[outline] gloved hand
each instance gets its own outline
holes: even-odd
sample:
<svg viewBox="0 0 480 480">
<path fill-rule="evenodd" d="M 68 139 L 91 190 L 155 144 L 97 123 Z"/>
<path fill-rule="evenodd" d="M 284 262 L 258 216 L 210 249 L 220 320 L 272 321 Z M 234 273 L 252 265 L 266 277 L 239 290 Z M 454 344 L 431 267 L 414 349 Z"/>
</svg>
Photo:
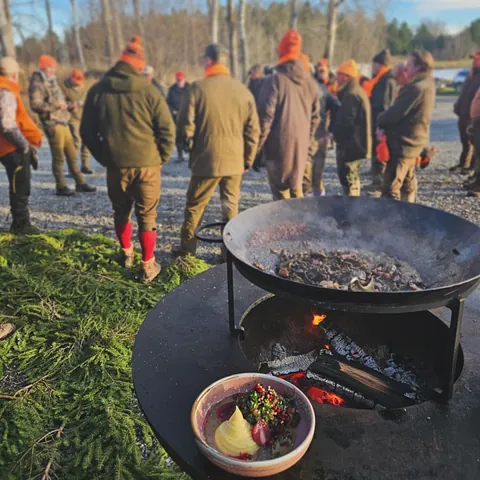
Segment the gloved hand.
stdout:
<svg viewBox="0 0 480 480">
<path fill-rule="evenodd" d="M 30 153 L 30 163 L 34 171 L 38 170 L 38 162 L 37 153 L 35 149 L 34 148 L 30 148 L 29 155 Z"/>
</svg>

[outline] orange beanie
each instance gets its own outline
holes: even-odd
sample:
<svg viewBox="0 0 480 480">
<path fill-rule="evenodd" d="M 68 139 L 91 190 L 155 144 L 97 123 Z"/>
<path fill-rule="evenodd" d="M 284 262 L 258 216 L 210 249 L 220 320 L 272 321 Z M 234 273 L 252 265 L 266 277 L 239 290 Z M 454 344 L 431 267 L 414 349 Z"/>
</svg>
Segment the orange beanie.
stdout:
<svg viewBox="0 0 480 480">
<path fill-rule="evenodd" d="M 359 76 L 359 69 L 357 63 L 353 60 L 347 60 L 340 65 L 337 70 L 337 73 L 340 73 L 348 76 L 354 78 L 358 78 Z"/>
<path fill-rule="evenodd" d="M 291 60 L 297 60 L 300 58 L 302 47 L 302 37 L 296 30 L 292 29 L 287 31 L 280 41 L 277 51 L 280 58 L 280 60 L 286 61 Z"/>
<path fill-rule="evenodd" d="M 71 74 L 71 77 L 73 81 L 76 85 L 80 85 L 84 83 L 85 77 L 85 76 L 82 70 L 78 69 L 74 69 Z"/>
<path fill-rule="evenodd" d="M 120 58 L 120 60 L 129 64 L 140 72 L 144 70 L 146 65 L 145 55 L 144 50 L 142 43 L 142 38 L 139 36 L 133 36 L 129 44 L 125 48 Z"/>
<path fill-rule="evenodd" d="M 55 68 L 57 65 L 57 61 L 52 56 L 46 55 L 45 54 L 40 56 L 39 61 L 39 70 L 43 70 L 49 67 Z"/>
<path fill-rule="evenodd" d="M 329 66 L 329 60 L 327 59 L 322 59 L 317 62 L 318 67 L 323 67 L 328 68 Z"/>
</svg>

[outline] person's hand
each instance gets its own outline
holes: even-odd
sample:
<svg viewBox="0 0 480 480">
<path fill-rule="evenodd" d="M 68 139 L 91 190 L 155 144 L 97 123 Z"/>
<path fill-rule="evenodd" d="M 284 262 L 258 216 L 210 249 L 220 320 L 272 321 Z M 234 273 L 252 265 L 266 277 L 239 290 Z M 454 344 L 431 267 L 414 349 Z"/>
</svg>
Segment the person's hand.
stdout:
<svg viewBox="0 0 480 480">
<path fill-rule="evenodd" d="M 63 111 L 67 110 L 68 108 L 67 104 L 63 103 L 59 104 L 59 109 Z"/>
<path fill-rule="evenodd" d="M 377 127 L 376 134 L 377 141 L 381 141 L 383 136 L 385 135 L 385 134 L 384 130 L 378 129 Z"/>
</svg>

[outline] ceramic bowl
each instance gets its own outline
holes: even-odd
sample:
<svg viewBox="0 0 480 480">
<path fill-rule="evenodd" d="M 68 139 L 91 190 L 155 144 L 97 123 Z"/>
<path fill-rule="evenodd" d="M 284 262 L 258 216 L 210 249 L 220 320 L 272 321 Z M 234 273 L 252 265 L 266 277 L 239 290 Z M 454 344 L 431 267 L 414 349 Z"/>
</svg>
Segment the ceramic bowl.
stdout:
<svg viewBox="0 0 480 480">
<path fill-rule="evenodd" d="M 269 375 L 254 373 L 245 373 L 230 376 L 217 381 L 205 389 L 198 397 L 194 403 L 191 414 L 191 422 L 196 441 L 201 451 L 209 461 L 228 472 L 247 477 L 262 477 L 274 475 L 284 471 L 296 464 L 304 455 L 308 449 L 313 439 L 315 428 L 315 416 L 313 408 L 309 400 L 298 388 L 284 380 Z M 286 455 L 275 459 L 263 461 L 244 461 L 225 456 L 207 443 L 204 434 L 204 428 L 208 414 L 211 408 L 226 398 L 239 393 L 245 393 L 251 390 L 257 383 L 261 383 L 265 387 L 270 386 L 283 396 L 294 397 L 301 420 L 296 429 L 296 441 L 293 450 Z"/>
</svg>

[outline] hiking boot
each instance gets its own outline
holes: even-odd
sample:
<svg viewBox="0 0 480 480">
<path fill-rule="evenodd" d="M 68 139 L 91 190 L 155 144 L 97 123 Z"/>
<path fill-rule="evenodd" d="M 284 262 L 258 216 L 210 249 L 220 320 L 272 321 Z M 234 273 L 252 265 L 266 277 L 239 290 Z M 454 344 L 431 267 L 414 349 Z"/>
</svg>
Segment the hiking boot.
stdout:
<svg viewBox="0 0 480 480">
<path fill-rule="evenodd" d="M 124 262 L 124 266 L 126 269 L 130 269 L 133 267 L 135 258 L 133 244 L 131 247 L 126 249 L 122 248 L 123 258 Z"/>
<path fill-rule="evenodd" d="M 4 323 L 0 324 L 0 341 L 5 339 L 15 331 L 15 327 L 13 324 L 9 323 Z"/>
<path fill-rule="evenodd" d="M 81 167 L 81 171 L 83 174 L 90 175 L 94 173 L 92 169 L 91 171 L 91 168 L 83 166 Z"/>
<path fill-rule="evenodd" d="M 454 166 L 450 168 L 449 167 L 449 172 L 454 173 L 460 173 L 463 169 L 462 165 L 459 164 Z"/>
<path fill-rule="evenodd" d="M 141 261 L 142 279 L 142 283 L 147 284 L 151 283 L 161 272 L 161 267 L 156 261 L 155 257 L 151 257 L 153 258 L 145 262 L 143 260 Z"/>
<path fill-rule="evenodd" d="M 480 185 L 475 185 L 477 186 L 472 187 L 467 194 L 468 197 L 473 197 L 480 198 Z"/>
<path fill-rule="evenodd" d="M 23 222 L 25 223 L 17 222 L 13 221 L 10 230 L 10 232 L 14 234 L 27 235 L 37 235 L 41 233 L 41 231 L 36 227 L 29 222 Z"/>
<path fill-rule="evenodd" d="M 56 194 L 58 196 L 70 197 L 75 195 L 75 192 L 68 187 L 66 186 L 67 187 L 58 188 L 57 187 Z"/>
<path fill-rule="evenodd" d="M 474 174 L 475 172 L 476 171 L 472 168 L 463 168 L 460 173 L 462 174 L 460 175 L 470 176 Z"/>
<path fill-rule="evenodd" d="M 76 186 L 76 192 L 79 193 L 93 193 L 97 191 L 97 188 L 91 186 L 86 183 L 79 185 Z"/>
<path fill-rule="evenodd" d="M 181 245 L 176 245 L 172 247 L 172 254 L 177 257 L 182 257 L 191 254 L 190 252 L 185 251 Z"/>
</svg>

